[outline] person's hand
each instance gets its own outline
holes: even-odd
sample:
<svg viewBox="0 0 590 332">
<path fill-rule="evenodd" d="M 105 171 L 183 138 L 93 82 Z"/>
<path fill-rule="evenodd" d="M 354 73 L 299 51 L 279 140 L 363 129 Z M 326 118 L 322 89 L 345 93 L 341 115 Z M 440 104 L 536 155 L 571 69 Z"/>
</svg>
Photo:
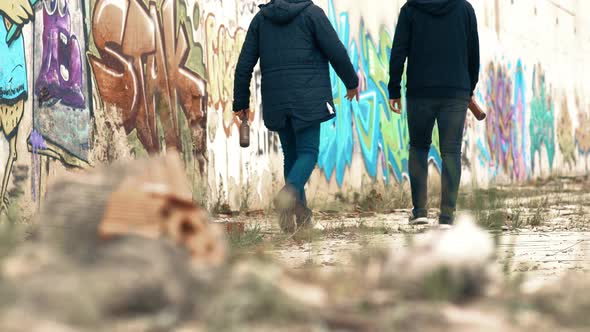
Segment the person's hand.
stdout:
<svg viewBox="0 0 590 332">
<path fill-rule="evenodd" d="M 235 114 L 240 120 L 244 120 L 244 118 L 247 118 L 250 112 L 249 108 L 244 110 L 240 110 L 242 111 L 235 112 Z"/>
<path fill-rule="evenodd" d="M 402 106 L 401 105 L 401 99 L 390 99 L 389 103 L 391 111 L 397 114 L 401 114 L 401 110 Z"/>
<path fill-rule="evenodd" d="M 0 12 L 5 16 L 13 23 L 18 25 L 22 25 L 28 22 L 34 18 L 34 13 L 32 8 L 28 0 L 0 0 Z"/>
<path fill-rule="evenodd" d="M 356 88 L 347 90 L 346 100 L 353 101 L 351 100 L 356 99 L 358 103 L 360 96 L 359 88 L 358 87 Z"/>
</svg>

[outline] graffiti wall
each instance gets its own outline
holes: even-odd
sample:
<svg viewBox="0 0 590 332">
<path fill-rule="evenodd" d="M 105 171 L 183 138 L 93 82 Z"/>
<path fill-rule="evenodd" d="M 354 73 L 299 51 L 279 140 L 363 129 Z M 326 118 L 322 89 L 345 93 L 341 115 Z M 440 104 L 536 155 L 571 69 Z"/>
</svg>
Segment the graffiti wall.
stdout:
<svg viewBox="0 0 590 332">
<path fill-rule="evenodd" d="M 484 123 L 468 117 L 463 147 L 464 185 L 519 182 L 542 177 L 585 173 L 589 152 L 584 124 L 588 122 L 588 87 L 583 84 L 590 69 L 582 64 L 584 56 L 588 56 L 588 21 L 575 15 L 589 5 L 581 1 L 562 3 L 539 1 L 520 2 L 471 0 L 478 17 L 482 52 L 480 76 L 476 97 L 490 115 Z M 338 192 L 361 191 L 368 184 L 375 183 L 395 187 L 408 181 L 408 152 L 409 142 L 405 101 L 402 97 L 403 111 L 401 116 L 389 112 L 387 88 L 389 59 L 397 16 L 404 1 L 392 1 L 383 6 L 383 1 L 373 0 L 364 2 L 326 0 L 315 2 L 322 7 L 340 37 L 361 80 L 360 102 L 345 100 L 346 89 L 332 69 L 331 73 L 332 87 L 337 117 L 322 125 L 320 154 L 317 168 L 308 189 L 313 200 L 322 200 Z M 217 86 L 210 90 L 210 107 L 217 108 L 215 125 L 221 128 L 211 146 L 226 156 L 215 158 L 216 185 L 222 184 L 235 195 L 244 191 L 243 186 L 253 188 L 261 197 L 268 197 L 276 188 L 263 183 L 265 175 L 279 182 L 282 176 L 280 151 L 258 148 L 242 151 L 237 146 L 237 121 L 230 112 L 231 82 L 240 44 L 237 40 L 243 39 L 250 19 L 256 11 L 254 1 L 218 1 L 214 7 L 209 0 L 204 7 L 213 8 L 215 13 L 223 12 L 227 22 L 214 14 L 206 21 L 207 52 L 215 55 L 206 57 L 210 81 Z M 252 88 L 255 92 L 251 105 L 254 135 L 273 137 L 263 126 L 258 117 L 261 107 L 256 71 Z M 438 144 L 438 133 L 435 129 L 429 158 L 432 172 L 439 173 L 442 165 Z M 244 170 L 243 165 L 258 162 L 261 167 L 255 177 Z M 535 30 L 541 25 L 548 33 L 540 34 Z M 522 22 L 522 16 L 531 17 L 527 22 Z M 234 205 L 239 201 L 228 196 Z"/>
<path fill-rule="evenodd" d="M 337 116 L 334 120 L 324 123 L 322 127 L 322 145 L 320 150 L 319 165 L 328 182 L 334 176 L 338 185 L 342 186 L 348 168 L 350 168 L 354 147 L 360 148 L 360 157 L 363 159 L 368 176 L 376 180 L 378 172 L 387 185 L 391 181 L 402 182 L 407 173 L 409 140 L 409 135 L 406 123 L 407 119 L 405 96 L 402 101 L 404 112 L 399 116 L 389 111 L 387 86 L 389 79 L 389 57 L 391 52 L 393 35 L 388 32 L 385 26 L 381 26 L 374 37 L 367 29 L 363 20 L 360 24 L 357 34 L 351 31 L 350 15 L 346 12 L 337 15 L 333 2 L 329 1 L 327 13 L 341 40 L 347 47 L 353 64 L 363 83 L 362 90 L 359 102 L 345 100 L 346 88 L 332 69 L 331 78 Z M 433 133 L 433 145 L 429 157 L 436 167 L 440 169 L 440 153 L 438 147 L 438 132 Z M 353 36 L 359 36 L 358 41 Z"/>
<path fill-rule="evenodd" d="M 2 174 L 1 209 L 4 213 L 17 202 L 37 207 L 45 192 L 45 184 L 60 173 L 125 159 L 165 153 L 171 149 L 181 150 L 196 199 L 213 207 L 225 206 L 234 209 L 260 209 L 269 207 L 273 193 L 283 185 L 281 149 L 277 135 L 265 129 L 262 119 L 261 74 L 258 65 L 254 70 L 250 105 L 251 147 L 239 148 L 238 133 L 239 120 L 232 113 L 234 71 L 247 30 L 262 0 L 5 0 L 0 1 L 0 130 L 0 159 Z M 479 122 L 469 115 L 464 134 L 463 161 L 465 185 L 525 181 L 541 177 L 587 173 L 590 154 L 590 91 L 587 85 L 590 67 L 584 60 L 590 57 L 590 20 L 577 14 L 590 11 L 588 1 L 548 1 L 470 0 L 478 15 L 481 49 L 481 69 L 476 98 L 489 114 L 487 121 Z M 405 0 L 384 1 L 318 0 L 349 54 L 362 85 L 359 102 L 345 100 L 346 89 L 332 69 L 330 73 L 337 117 L 322 125 L 319 161 L 308 190 L 311 202 L 328 199 L 336 193 L 362 191 L 369 183 L 396 188 L 408 182 L 408 134 L 405 96 L 401 116 L 389 112 L 387 87 L 389 59 L 397 16 Z M 436 129 L 429 157 L 433 174 L 442 168 Z M 21 10 L 31 13 L 24 19 Z"/>
<path fill-rule="evenodd" d="M 45 153 L 75 165 L 83 165 L 88 162 L 89 146 L 89 132 L 91 124 L 91 99 L 88 68 L 83 53 L 86 48 L 87 27 L 84 23 L 84 15 L 88 10 L 83 1 L 56 1 L 41 2 L 38 6 L 34 28 L 33 53 L 33 89 L 31 94 L 33 110 L 34 127 L 30 142 L 33 153 Z"/>
<path fill-rule="evenodd" d="M 262 119 L 262 108 L 260 91 L 261 83 L 260 68 L 256 66 L 251 84 L 251 95 L 249 121 L 251 126 L 251 146 L 247 149 L 240 149 L 238 131 L 240 120 L 234 116 L 232 109 L 234 72 L 243 42 L 250 22 L 259 9 L 257 5 L 268 2 L 259 0 L 210 0 L 203 1 L 202 10 L 203 37 L 206 47 L 205 54 L 208 83 L 208 106 L 209 114 L 208 125 L 209 163 L 211 203 L 218 206 L 228 203 L 234 209 L 266 208 L 271 203 L 268 199 L 274 190 L 278 190 L 282 177 L 282 160 L 280 156 L 278 136 L 265 128 Z"/>
<path fill-rule="evenodd" d="M 80 0 L 76 1 L 55 0 L 42 2 L 36 6 L 35 21 L 33 28 L 33 67 L 32 88 L 30 96 L 32 102 L 33 122 L 33 129 L 29 136 L 28 143 L 31 154 L 31 190 L 34 201 L 43 189 L 41 177 L 41 155 L 58 160 L 71 167 L 88 167 L 92 110 L 89 72 L 83 53 L 87 46 L 88 27 L 83 23 L 88 9 L 87 4 Z"/>
<path fill-rule="evenodd" d="M 185 1 L 167 0 L 162 1 L 124 0 L 115 1 L 105 0 L 91 1 L 91 31 L 96 52 L 89 51 L 88 58 L 96 83 L 98 94 L 104 104 L 112 105 L 120 114 L 125 132 L 129 135 L 135 135 L 143 148 L 151 155 L 172 147 L 198 159 L 201 170 L 205 167 L 206 81 L 197 71 L 201 68 L 198 57 L 202 55 L 202 47 L 192 39 L 195 25 L 191 22 L 195 14 L 188 16 Z"/>
</svg>

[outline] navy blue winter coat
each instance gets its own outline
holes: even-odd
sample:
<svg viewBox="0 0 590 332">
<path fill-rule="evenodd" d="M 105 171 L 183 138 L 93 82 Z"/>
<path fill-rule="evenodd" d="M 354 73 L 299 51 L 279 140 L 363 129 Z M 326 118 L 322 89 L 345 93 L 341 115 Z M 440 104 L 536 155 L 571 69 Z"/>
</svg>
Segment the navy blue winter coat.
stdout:
<svg viewBox="0 0 590 332">
<path fill-rule="evenodd" d="M 298 130 L 312 124 L 329 120 L 335 116 L 333 112 L 334 107 L 329 72 L 330 63 L 348 89 L 358 88 L 359 81 L 345 48 L 323 10 L 308 0 L 274 0 L 267 4 L 260 6 L 260 11 L 251 22 L 237 65 L 235 74 L 233 111 L 236 112 L 249 108 L 250 92 L 249 88 L 253 70 L 259 58 L 262 77 L 262 93 L 263 119 L 268 130 L 276 131 L 285 127 L 287 118 L 291 118 L 293 129 Z"/>
<path fill-rule="evenodd" d="M 467 0 L 409 0 L 401 9 L 397 25 L 391 53 L 389 93 L 391 99 L 400 98 L 403 69 L 407 57 L 407 96 L 415 98 L 463 98 L 467 99 L 472 96 L 478 82 L 480 60 L 478 31 L 476 16 L 473 8 Z"/>
</svg>

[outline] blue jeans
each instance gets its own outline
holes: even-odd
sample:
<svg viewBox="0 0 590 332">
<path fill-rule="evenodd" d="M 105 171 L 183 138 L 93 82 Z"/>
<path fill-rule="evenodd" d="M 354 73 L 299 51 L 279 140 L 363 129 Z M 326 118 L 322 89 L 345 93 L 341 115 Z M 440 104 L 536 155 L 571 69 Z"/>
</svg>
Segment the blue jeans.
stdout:
<svg viewBox="0 0 590 332">
<path fill-rule="evenodd" d="M 315 123 L 297 131 L 293 130 L 292 122 L 288 119 L 285 128 L 278 130 L 278 134 L 280 139 L 284 157 L 284 174 L 286 184 L 292 186 L 296 191 L 300 202 L 306 206 L 307 204 L 305 192 L 305 186 L 309 179 L 314 169 L 318 159 L 319 152 L 320 130 L 320 123 Z"/>
<path fill-rule="evenodd" d="M 469 100 L 461 99 L 433 99 L 413 98 L 408 100 L 408 121 L 410 141 L 409 171 L 414 209 L 413 212 L 415 216 L 422 217 L 427 215 L 427 192 L 428 156 L 432 141 L 432 133 L 436 120 L 439 132 L 440 149 L 442 160 L 441 189 L 441 212 L 439 222 L 443 224 L 452 224 L 457 200 L 461 176 L 461 152 L 466 114 Z"/>
</svg>

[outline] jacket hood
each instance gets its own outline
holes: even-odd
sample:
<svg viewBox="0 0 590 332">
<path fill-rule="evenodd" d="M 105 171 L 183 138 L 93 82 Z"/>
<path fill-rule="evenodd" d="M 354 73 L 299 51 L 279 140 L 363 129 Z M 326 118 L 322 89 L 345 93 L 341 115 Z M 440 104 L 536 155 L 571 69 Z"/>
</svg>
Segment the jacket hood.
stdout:
<svg viewBox="0 0 590 332">
<path fill-rule="evenodd" d="M 279 24 L 285 24 L 289 23 L 294 19 L 305 9 L 313 3 L 311 0 L 272 0 L 269 4 L 260 5 L 262 15 L 270 20 L 274 23 Z"/>
<path fill-rule="evenodd" d="M 435 16 L 440 16 L 445 15 L 455 8 L 459 4 L 460 0 L 409 0 L 408 5 L 422 11 Z"/>
</svg>

